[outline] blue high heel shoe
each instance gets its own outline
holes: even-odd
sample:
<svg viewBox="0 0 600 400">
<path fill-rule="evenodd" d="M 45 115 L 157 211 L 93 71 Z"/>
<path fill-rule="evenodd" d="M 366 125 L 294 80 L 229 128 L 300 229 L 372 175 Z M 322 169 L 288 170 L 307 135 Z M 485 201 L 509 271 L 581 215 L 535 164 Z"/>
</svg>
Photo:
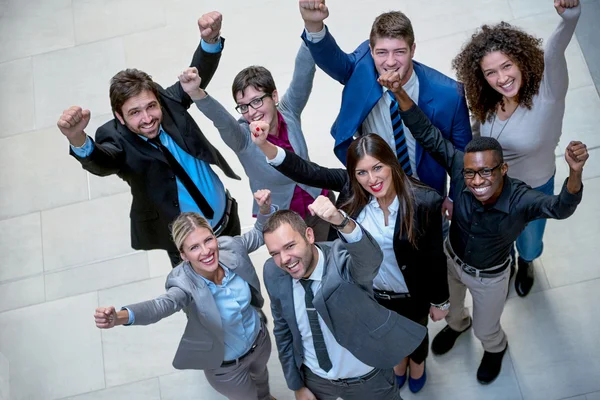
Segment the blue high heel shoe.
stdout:
<svg viewBox="0 0 600 400">
<path fill-rule="evenodd" d="M 407 379 L 407 377 L 408 373 L 405 373 L 405 374 L 401 376 L 395 375 L 396 382 L 398 386 L 399 389 L 403 387 Z"/>
<path fill-rule="evenodd" d="M 417 393 L 423 388 L 425 384 L 427 379 L 426 369 L 426 365 L 425 363 L 424 368 L 423 374 L 420 378 L 416 379 L 413 379 L 413 378 L 409 376 L 408 380 L 408 384 L 409 388 L 412 393 Z"/>
</svg>

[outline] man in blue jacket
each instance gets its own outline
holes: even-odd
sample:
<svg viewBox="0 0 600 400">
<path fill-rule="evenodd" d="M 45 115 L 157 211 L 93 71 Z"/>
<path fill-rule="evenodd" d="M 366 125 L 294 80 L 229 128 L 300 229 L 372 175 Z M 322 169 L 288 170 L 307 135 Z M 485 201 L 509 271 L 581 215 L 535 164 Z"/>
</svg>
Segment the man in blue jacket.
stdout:
<svg viewBox="0 0 600 400">
<path fill-rule="evenodd" d="M 430 120 L 455 147 L 462 150 L 472 138 L 470 122 L 462 85 L 437 71 L 413 60 L 415 50 L 414 35 L 411 22 L 403 13 L 396 11 L 382 14 L 374 20 L 369 40 L 364 42 L 352 53 L 348 54 L 342 51 L 323 22 L 330 15 L 324 0 L 299 0 L 300 11 L 305 24 L 305 30 L 302 36 L 318 66 L 330 76 L 344 85 L 340 112 L 330 131 L 335 140 L 334 153 L 345 164 L 347 148 L 355 137 L 369 133 L 376 133 L 383 137 L 397 153 L 398 158 L 406 173 L 434 188 L 442 195 L 446 195 L 446 172 L 414 139 L 402 122 L 398 112 L 398 105 L 389 91 L 378 82 L 380 76 L 397 72 L 403 77 L 402 85 L 414 102 L 418 104 Z M 452 207 L 451 200 L 446 197 L 443 208 L 451 219 Z"/>
</svg>

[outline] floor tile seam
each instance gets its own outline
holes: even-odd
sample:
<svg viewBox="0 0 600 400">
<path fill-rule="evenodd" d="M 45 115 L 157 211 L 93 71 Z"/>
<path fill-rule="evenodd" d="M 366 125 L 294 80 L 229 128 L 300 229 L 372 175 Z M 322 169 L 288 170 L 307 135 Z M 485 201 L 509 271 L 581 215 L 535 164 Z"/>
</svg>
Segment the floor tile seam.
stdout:
<svg viewBox="0 0 600 400">
<path fill-rule="evenodd" d="M 104 38 L 97 39 L 92 41 L 77 43 L 76 41 L 74 48 L 79 46 L 83 46 L 100 43 L 104 41 L 112 40 L 120 38 L 122 39 L 136 34 L 140 34 L 149 32 L 155 30 L 164 29 L 170 26 L 176 27 L 178 26 L 174 24 L 170 25 L 166 23 L 166 18 L 161 25 L 143 29 L 133 32 L 124 33 L 122 34 Z M 121 40 L 122 44 L 124 45 L 123 40 Z"/>
<path fill-rule="evenodd" d="M 545 291 L 563 288 L 571 286 L 573 286 L 590 282 L 599 281 L 600 281 L 600 277 L 595 277 L 597 278 L 593 278 L 585 279 L 580 281 L 554 286 L 552 284 L 549 279 L 549 287 L 547 290 L 543 290 Z M 535 292 L 538 293 L 543 292 L 541 291 L 539 292 Z"/>
<path fill-rule="evenodd" d="M 524 396 L 523 393 L 519 379 L 519 375 L 517 373 L 516 368 L 514 362 L 514 358 L 512 353 L 512 349 L 507 342 L 507 348 L 510 358 L 510 363 L 512 371 L 513 371 L 521 399 L 522 400 L 524 400 Z"/>
</svg>

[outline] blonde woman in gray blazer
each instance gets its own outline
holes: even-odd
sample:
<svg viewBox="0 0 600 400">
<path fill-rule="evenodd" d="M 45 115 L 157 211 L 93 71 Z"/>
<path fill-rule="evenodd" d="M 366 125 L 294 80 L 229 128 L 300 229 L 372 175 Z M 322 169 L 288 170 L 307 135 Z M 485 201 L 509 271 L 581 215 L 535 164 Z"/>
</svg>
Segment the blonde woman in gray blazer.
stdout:
<svg viewBox="0 0 600 400">
<path fill-rule="evenodd" d="M 268 381 L 267 363 L 271 350 L 270 337 L 258 312 L 264 303 L 259 280 L 248 254 L 263 245 L 262 227 L 275 208 L 271 204 L 270 190 L 259 190 L 254 193 L 260 212 L 252 230 L 240 236 L 216 238 L 208 222 L 199 214 L 187 212 L 182 214 L 174 221 L 172 229 L 173 239 L 184 261 L 168 275 L 165 287 L 168 292 L 154 299 L 126 306 L 117 311 L 114 306 L 97 308 L 95 313 L 96 327 L 106 329 L 119 325 L 147 325 L 152 324 L 183 309 L 187 313 L 188 321 L 173 361 L 173 366 L 178 369 L 202 369 L 213 388 L 231 400 L 271 399 Z"/>
</svg>

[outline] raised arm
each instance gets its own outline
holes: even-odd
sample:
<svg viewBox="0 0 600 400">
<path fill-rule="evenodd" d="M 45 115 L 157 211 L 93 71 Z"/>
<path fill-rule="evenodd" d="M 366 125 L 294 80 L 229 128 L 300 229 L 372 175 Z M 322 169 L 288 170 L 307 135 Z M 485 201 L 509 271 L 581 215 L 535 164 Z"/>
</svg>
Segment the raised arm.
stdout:
<svg viewBox="0 0 600 400">
<path fill-rule="evenodd" d="M 348 276 L 351 280 L 364 287 L 368 290 L 372 290 L 372 283 L 379 270 L 383 258 L 383 254 L 378 244 L 369 233 L 353 220 L 336 208 L 326 196 L 318 196 L 312 204 L 308 206 L 310 212 L 331 224 L 337 229 L 345 243 L 343 245 L 349 254 L 349 258 L 345 266 Z"/>
<path fill-rule="evenodd" d="M 155 323 L 164 318 L 169 316 L 190 304 L 191 298 L 184 291 L 177 287 L 171 286 L 166 293 L 154 299 L 126 306 L 117 312 L 114 306 L 97 308 L 94 315 L 97 327 L 103 329 L 108 329 L 118 325 L 147 325 Z"/>
<path fill-rule="evenodd" d="M 573 36 L 579 18 L 581 13 L 581 6 L 579 0 L 558 0 L 553 3 L 561 19 L 558 26 L 546 43 L 544 55 L 544 71 L 541 89 L 545 91 L 556 99 L 565 97 L 568 89 L 568 72 L 565 54 L 566 49 Z"/>
<path fill-rule="evenodd" d="M 452 179 L 459 174 L 461 174 L 464 163 L 463 158 L 463 152 L 458 150 L 450 140 L 444 138 L 442 134 L 437 127 L 435 127 L 427 117 L 411 99 L 401 86 L 401 77 L 397 72 L 393 72 L 382 75 L 377 79 L 381 85 L 391 89 L 399 105 L 402 120 L 418 143 L 449 173 Z"/>
<path fill-rule="evenodd" d="M 222 16 L 217 10 L 203 15 L 198 20 L 198 25 L 201 36 L 201 41 L 196 50 L 189 65 L 196 68 L 201 79 L 201 86 L 204 90 L 211 80 L 219 64 L 221 56 L 221 51 L 224 45 L 224 39 L 220 37 L 220 33 L 222 22 Z M 179 81 L 165 89 L 168 96 L 179 102 L 187 108 L 191 107 L 192 101 L 182 88 Z"/>
<path fill-rule="evenodd" d="M 90 121 L 91 115 L 90 111 L 77 106 L 72 106 L 64 111 L 58 120 L 57 125 L 62 134 L 68 139 L 70 146 L 70 154 L 79 161 L 84 169 L 98 176 L 105 176 L 119 172 L 123 160 L 122 155 L 122 150 L 118 144 L 112 139 L 105 127 L 100 127 L 95 135 L 99 143 L 95 143 L 93 139 L 86 134 L 85 129 Z"/>
<path fill-rule="evenodd" d="M 263 233 L 262 233 L 264 225 L 270 216 L 276 211 L 277 207 L 271 205 L 271 194 L 270 190 L 264 189 L 254 192 L 254 197 L 259 207 L 259 213 L 257 216 L 256 222 L 251 230 L 239 236 L 233 238 L 242 242 L 248 253 L 250 253 L 254 251 L 264 244 Z"/>
<path fill-rule="evenodd" d="M 563 184 L 560 194 L 557 196 L 551 196 L 532 189 L 527 191 L 523 196 L 520 202 L 529 221 L 542 218 L 563 219 L 570 217 L 575 211 L 582 198 L 582 192 L 583 188 L 582 179 L 582 175 L 583 167 L 589 157 L 586 145 L 577 141 L 571 141 L 566 149 L 565 155 L 570 171 L 568 179 Z"/>
<path fill-rule="evenodd" d="M 348 176 L 345 169 L 337 168 L 330 168 L 322 167 L 315 163 L 305 160 L 294 153 L 282 149 L 267 140 L 269 125 L 263 121 L 257 121 L 250 124 L 250 130 L 252 133 L 251 139 L 266 157 L 268 162 L 281 173 L 295 182 L 314 187 L 328 189 L 340 192 L 343 190 L 348 181 Z"/>
<path fill-rule="evenodd" d="M 312 0 L 299 0 L 299 4 L 300 12 L 305 24 L 305 30 L 301 36 L 308 47 L 316 64 L 327 74 L 342 84 L 346 84 L 354 69 L 356 58 L 356 53 L 348 54 L 341 50 L 323 22 L 329 16 L 329 10 L 325 4 L 325 0 L 318 1 Z"/>
<path fill-rule="evenodd" d="M 302 43 L 296 57 L 294 71 L 291 83 L 282 98 L 279 107 L 282 109 L 287 109 L 296 115 L 300 115 L 304 109 L 308 101 L 313 87 L 314 77 L 316 69 L 315 62 L 309 50 L 306 45 Z"/>
</svg>

